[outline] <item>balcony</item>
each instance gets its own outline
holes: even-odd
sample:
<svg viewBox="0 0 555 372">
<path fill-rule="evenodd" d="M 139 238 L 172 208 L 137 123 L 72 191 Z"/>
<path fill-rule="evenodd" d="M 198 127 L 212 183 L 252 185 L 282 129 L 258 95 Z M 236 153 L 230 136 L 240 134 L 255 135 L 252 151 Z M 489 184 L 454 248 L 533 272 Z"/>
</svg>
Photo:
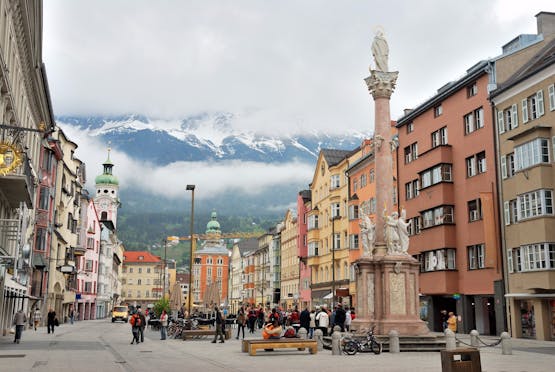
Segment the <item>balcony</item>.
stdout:
<svg viewBox="0 0 555 372">
<path fill-rule="evenodd" d="M 82 256 L 85 254 L 86 250 L 86 248 L 81 245 L 83 244 L 79 244 L 76 246 L 72 247 L 73 249 L 73 254 L 76 256 Z"/>
<path fill-rule="evenodd" d="M 0 176 L 0 189 L 5 196 L 11 208 L 18 208 L 21 201 L 22 202 L 26 203 L 28 208 L 33 208 L 33 201 L 32 199 L 35 193 L 35 186 L 33 180 L 30 163 L 26 155 L 24 153 L 22 165 L 18 167 L 14 173 L 11 173 L 4 176 Z"/>
</svg>

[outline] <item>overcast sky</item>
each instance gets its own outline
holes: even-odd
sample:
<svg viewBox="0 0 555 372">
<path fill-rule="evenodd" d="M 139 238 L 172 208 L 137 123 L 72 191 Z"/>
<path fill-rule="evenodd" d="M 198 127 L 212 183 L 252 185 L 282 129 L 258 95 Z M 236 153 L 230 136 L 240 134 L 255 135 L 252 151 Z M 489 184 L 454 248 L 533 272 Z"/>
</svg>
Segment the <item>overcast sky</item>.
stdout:
<svg viewBox="0 0 555 372">
<path fill-rule="evenodd" d="M 193 1 L 163 0 L 45 0 L 43 54 L 47 69 L 55 115 L 143 114 L 153 118 L 176 119 L 204 112 L 231 112 L 241 118 L 233 123 L 237 128 L 264 132 L 273 131 L 325 130 L 335 132 L 349 129 L 373 131 L 373 103 L 363 79 L 369 75 L 369 65 L 373 63 L 370 48 L 377 26 L 383 28 L 389 44 L 390 69 L 399 71 L 398 85 L 391 99 L 392 119 L 400 117 L 404 108 L 414 107 L 434 94 L 439 87 L 462 76 L 466 70 L 479 61 L 500 54 L 502 45 L 522 33 L 536 34 L 536 15 L 540 10 L 553 11 L 553 1 L 477 0 L 378 1 L 366 0 Z M 102 162 L 105 156 L 91 158 L 94 147 L 87 149 L 84 140 L 73 138 L 83 150 L 79 156 L 86 161 Z"/>
<path fill-rule="evenodd" d="M 176 118 L 207 111 L 227 111 L 240 114 L 243 120 L 235 124 L 251 129 L 277 124 L 284 129 L 299 128 L 338 130 L 345 127 L 371 130 L 373 126 L 373 104 L 364 82 L 371 60 L 370 46 L 377 26 L 383 27 L 390 48 L 390 69 L 400 71 L 397 88 L 391 100 L 392 118 L 398 118 L 404 109 L 422 102 L 448 81 L 458 78 L 470 67 L 480 60 L 500 54 L 501 46 L 520 33 L 536 33 L 535 13 L 548 8 L 552 1 L 478 0 L 379 1 L 365 0 L 194 1 L 168 0 L 46 0 L 44 4 L 44 55 L 56 114 L 110 114 L 137 113 L 159 118 Z"/>
</svg>

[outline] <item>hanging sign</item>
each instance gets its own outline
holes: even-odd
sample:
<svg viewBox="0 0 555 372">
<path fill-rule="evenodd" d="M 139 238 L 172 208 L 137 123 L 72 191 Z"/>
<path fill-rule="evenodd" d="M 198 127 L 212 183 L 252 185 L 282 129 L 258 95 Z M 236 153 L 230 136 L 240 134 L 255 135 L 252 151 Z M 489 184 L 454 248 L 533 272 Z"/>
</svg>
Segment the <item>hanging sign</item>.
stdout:
<svg viewBox="0 0 555 372">
<path fill-rule="evenodd" d="M 17 147 L 12 144 L 0 142 L 0 175 L 4 176 L 9 173 L 13 172 L 22 162 L 22 156 L 21 152 Z"/>
</svg>

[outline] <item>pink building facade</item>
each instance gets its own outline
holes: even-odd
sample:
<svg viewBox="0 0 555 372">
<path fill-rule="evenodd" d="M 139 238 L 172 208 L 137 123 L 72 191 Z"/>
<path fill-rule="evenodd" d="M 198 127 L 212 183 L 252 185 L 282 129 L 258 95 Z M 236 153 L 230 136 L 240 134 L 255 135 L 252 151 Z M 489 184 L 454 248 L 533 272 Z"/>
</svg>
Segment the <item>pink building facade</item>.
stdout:
<svg viewBox="0 0 555 372">
<path fill-rule="evenodd" d="M 300 261 L 299 266 L 299 278 L 300 282 L 299 291 L 299 302 L 302 308 L 312 306 L 311 301 L 311 291 L 310 287 L 311 279 L 311 273 L 310 268 L 307 264 L 308 249 L 307 244 L 307 224 L 306 213 L 310 206 L 311 194 L 310 190 L 304 190 L 299 192 L 297 199 L 297 219 L 298 233 L 297 242 L 298 256 Z"/>
</svg>

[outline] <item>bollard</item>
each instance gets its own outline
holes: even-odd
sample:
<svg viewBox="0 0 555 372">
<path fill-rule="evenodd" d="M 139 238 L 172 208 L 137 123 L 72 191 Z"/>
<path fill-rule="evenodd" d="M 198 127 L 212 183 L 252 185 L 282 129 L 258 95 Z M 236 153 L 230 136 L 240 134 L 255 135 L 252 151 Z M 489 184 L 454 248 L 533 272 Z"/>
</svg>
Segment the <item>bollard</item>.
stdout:
<svg viewBox="0 0 555 372">
<path fill-rule="evenodd" d="M 500 336 L 501 340 L 502 351 L 502 355 L 512 355 L 512 343 L 510 335 L 506 332 L 502 332 Z"/>
<path fill-rule="evenodd" d="M 301 327 L 298 332 L 298 337 L 302 339 L 307 339 L 307 330 L 303 327 Z"/>
<path fill-rule="evenodd" d="M 337 325 L 333 327 L 333 331 L 334 333 L 337 332 L 341 332 L 341 327 Z"/>
<path fill-rule="evenodd" d="M 389 352 L 392 353 L 399 353 L 400 351 L 399 333 L 395 330 L 391 330 L 389 333 Z"/>
<path fill-rule="evenodd" d="M 322 351 L 323 349 L 323 333 L 321 329 L 316 329 L 314 332 L 314 338 L 317 342 L 317 347 L 318 351 Z"/>
<path fill-rule="evenodd" d="M 475 347 L 479 347 L 479 343 L 478 339 L 479 333 L 477 330 L 472 330 L 470 333 L 470 342 L 471 346 Z"/>
<path fill-rule="evenodd" d="M 446 346 L 446 350 L 452 350 L 456 349 L 456 343 L 455 336 L 454 332 L 448 329 L 446 329 L 444 333 L 445 333 Z"/>
<path fill-rule="evenodd" d="M 342 355 L 340 341 L 341 339 L 340 328 L 339 331 L 335 331 L 332 335 L 332 355 Z"/>
</svg>

